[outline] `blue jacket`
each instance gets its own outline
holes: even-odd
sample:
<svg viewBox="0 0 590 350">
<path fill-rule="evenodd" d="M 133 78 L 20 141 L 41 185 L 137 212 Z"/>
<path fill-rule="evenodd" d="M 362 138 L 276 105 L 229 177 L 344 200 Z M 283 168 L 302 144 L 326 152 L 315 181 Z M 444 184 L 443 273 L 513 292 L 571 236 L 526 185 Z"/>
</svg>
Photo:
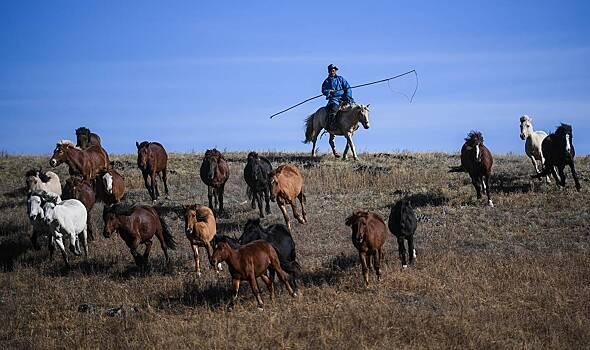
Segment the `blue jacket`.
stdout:
<svg viewBox="0 0 590 350">
<path fill-rule="evenodd" d="M 328 100 L 328 104 L 340 104 L 341 100 L 350 103 L 353 101 L 352 96 L 352 92 L 349 83 L 342 77 L 337 75 L 333 77 L 328 76 L 324 81 L 322 85 L 322 93 L 326 98 Z M 334 90 L 334 93 L 330 94 L 330 90 Z"/>
</svg>

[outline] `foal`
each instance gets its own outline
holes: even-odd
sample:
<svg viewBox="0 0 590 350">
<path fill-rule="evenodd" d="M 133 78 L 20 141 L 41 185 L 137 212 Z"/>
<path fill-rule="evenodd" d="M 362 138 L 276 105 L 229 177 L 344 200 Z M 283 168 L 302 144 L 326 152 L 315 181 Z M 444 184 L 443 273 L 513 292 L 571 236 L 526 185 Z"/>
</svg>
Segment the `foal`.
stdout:
<svg viewBox="0 0 590 350">
<path fill-rule="evenodd" d="M 255 278 L 259 277 L 264 281 L 268 288 L 272 299 L 274 298 L 274 286 L 273 282 L 266 273 L 268 269 L 272 269 L 278 274 L 279 278 L 285 285 L 291 296 L 296 297 L 297 295 L 291 287 L 287 279 L 287 275 L 281 268 L 277 253 L 271 244 L 262 240 L 258 240 L 241 246 L 237 249 L 233 249 L 227 242 L 222 240 L 217 245 L 212 257 L 212 262 L 215 266 L 224 260 L 228 265 L 235 293 L 232 300 L 232 305 L 238 296 L 239 288 L 241 280 L 247 280 L 250 284 L 252 291 L 256 298 L 259 309 L 263 310 L 263 303 L 257 283 Z"/>
<path fill-rule="evenodd" d="M 368 275 L 368 270 L 373 264 L 378 279 L 380 279 L 380 262 L 383 256 L 382 248 L 386 238 L 388 229 L 382 217 L 375 213 L 364 211 L 356 211 L 346 219 L 345 224 L 352 228 L 352 243 L 357 248 L 361 262 L 362 270 L 366 288 L 369 284 Z"/>
<path fill-rule="evenodd" d="M 188 240 L 194 253 L 195 269 L 198 277 L 201 276 L 198 247 L 205 247 L 209 261 L 211 261 L 211 258 L 213 251 L 211 242 L 215 239 L 216 231 L 216 221 L 213 213 L 211 209 L 205 206 L 199 205 L 191 205 L 185 208 L 185 233 Z M 217 269 L 221 270 L 221 265 L 219 265 Z"/>
<path fill-rule="evenodd" d="M 544 171 L 532 177 L 538 178 L 552 174 L 558 185 L 565 187 L 565 176 L 564 169 L 566 165 L 569 165 L 574 179 L 576 190 L 580 191 L 581 188 L 574 164 L 575 150 L 572 141 L 573 138 L 571 125 L 562 123 L 555 131 L 544 139 L 542 145 L 543 156 L 545 157 Z M 555 167 L 559 173 L 559 179 L 555 169 Z"/>
</svg>

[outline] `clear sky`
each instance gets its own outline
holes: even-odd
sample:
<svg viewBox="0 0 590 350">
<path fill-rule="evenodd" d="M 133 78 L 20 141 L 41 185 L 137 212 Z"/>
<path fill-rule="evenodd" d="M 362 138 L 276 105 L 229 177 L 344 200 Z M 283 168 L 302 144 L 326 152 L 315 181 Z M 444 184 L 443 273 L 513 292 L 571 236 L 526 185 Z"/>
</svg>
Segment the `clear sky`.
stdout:
<svg viewBox="0 0 590 350">
<path fill-rule="evenodd" d="M 329 62 L 339 66 L 339 73 L 353 85 L 389 77 L 416 68 L 420 84 L 413 103 L 407 103 L 416 83 L 413 76 L 352 91 L 357 102 L 371 105 L 371 129 L 357 132 L 355 139 L 359 151 L 459 151 L 464 136 L 473 128 L 482 131 L 488 146 L 494 153 L 524 153 L 518 130 L 520 114 L 530 114 L 536 129 L 553 131 L 560 121 L 573 124 L 574 144 L 579 154 L 590 154 L 590 1 L 251 1 L 247 2 L 149 1 L 1 1 L 0 11 L 0 150 L 14 154 L 50 154 L 59 139 L 75 139 L 74 129 L 83 125 L 98 133 L 110 154 L 135 152 L 135 141 L 161 141 L 169 151 L 201 151 L 213 147 L 229 150 L 261 150 L 309 151 L 311 146 L 302 144 L 304 118 L 326 102 L 318 98 L 270 120 L 269 115 L 319 93 Z M 319 143 L 321 153 L 329 150 L 326 136 Z M 339 137 L 338 146 L 342 149 L 345 141 Z"/>
</svg>

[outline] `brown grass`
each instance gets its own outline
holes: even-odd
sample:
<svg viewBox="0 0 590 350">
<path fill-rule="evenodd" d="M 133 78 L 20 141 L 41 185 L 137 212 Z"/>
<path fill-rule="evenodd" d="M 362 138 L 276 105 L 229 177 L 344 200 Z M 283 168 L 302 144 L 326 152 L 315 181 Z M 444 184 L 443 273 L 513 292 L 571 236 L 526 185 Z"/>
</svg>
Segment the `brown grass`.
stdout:
<svg viewBox="0 0 590 350">
<path fill-rule="evenodd" d="M 1 157 L 0 162 L 0 268 L 0 344 L 7 348 L 255 348 L 587 348 L 590 343 L 590 270 L 589 157 L 578 157 L 578 168 L 582 177 L 582 193 L 577 193 L 569 181 L 566 190 L 527 179 L 533 168 L 522 156 L 497 156 L 492 183 L 494 208 L 485 207 L 485 200 L 478 201 L 466 174 L 447 174 L 448 166 L 460 163 L 456 154 L 424 153 L 361 154 L 361 162 L 337 161 L 327 155 L 316 162 L 303 154 L 267 153 L 274 166 L 290 161 L 300 167 L 305 178 L 309 225 L 293 224 L 299 259 L 304 269 L 302 295 L 293 300 L 282 287 L 273 303 L 264 289 L 265 311 L 257 311 L 248 284 L 244 282 L 236 309 L 226 309 L 230 296 L 230 279 L 226 271 L 220 274 L 205 268 L 202 279 L 195 276 L 191 252 L 183 232 L 181 205 L 206 202 L 206 188 L 197 176 L 202 154 L 172 154 L 169 159 L 171 198 L 161 200 L 159 207 L 180 245 L 172 254 L 173 266 L 166 268 L 159 245 L 154 245 L 149 271 L 138 270 L 120 237 L 100 238 L 90 245 L 90 260 L 72 258 L 73 270 L 65 271 L 59 253 L 49 262 L 46 249 L 33 251 L 29 242 L 30 228 L 26 215 L 23 173 L 28 169 L 47 165 L 47 157 Z M 357 256 L 344 220 L 355 208 L 366 208 L 388 217 L 390 204 L 405 196 L 410 197 L 420 219 L 417 234 L 417 266 L 401 272 L 395 241 L 388 236 L 384 274 L 380 283 L 370 274 L 371 287 L 364 289 Z M 247 153 L 229 153 L 231 177 L 226 187 L 226 216 L 218 220 L 219 233 L 238 236 L 245 221 L 257 215 L 248 202 L 242 173 Z M 112 156 L 125 178 L 129 191 L 126 201 L 150 203 L 133 155 Z M 283 222 L 278 208 L 272 203 L 273 214 L 264 220 L 266 224 Z M 93 210 L 95 228 L 102 232 L 101 204 Z M 109 316 L 106 310 L 123 306 L 120 316 Z M 65 165 L 56 169 L 62 179 L 67 178 Z"/>
</svg>

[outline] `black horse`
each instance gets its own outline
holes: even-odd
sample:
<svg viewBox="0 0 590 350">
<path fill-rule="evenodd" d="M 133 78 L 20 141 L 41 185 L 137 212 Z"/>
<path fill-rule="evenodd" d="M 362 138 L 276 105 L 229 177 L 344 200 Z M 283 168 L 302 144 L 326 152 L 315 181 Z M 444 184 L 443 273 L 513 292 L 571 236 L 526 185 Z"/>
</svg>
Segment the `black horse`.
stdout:
<svg viewBox="0 0 590 350">
<path fill-rule="evenodd" d="M 261 239 L 271 243 L 277 252 L 280 262 L 281 268 L 292 276 L 292 282 L 294 289 L 297 289 L 296 279 L 299 279 L 301 275 L 301 267 L 296 260 L 295 243 L 287 226 L 280 224 L 273 224 L 264 229 L 260 224 L 260 219 L 249 219 L 244 227 L 244 232 L 238 240 L 239 244 L 244 244 Z M 274 271 L 270 271 L 270 278 L 274 281 Z"/>
<path fill-rule="evenodd" d="M 260 156 L 255 152 L 249 152 L 247 159 L 247 163 L 244 169 L 244 178 L 248 186 L 248 194 L 252 201 L 252 209 L 256 209 L 256 202 L 258 205 L 260 217 L 264 217 L 262 202 L 263 195 L 266 205 L 266 214 L 271 214 L 270 205 L 270 175 L 273 169 L 269 160 Z"/>
<path fill-rule="evenodd" d="M 538 178 L 552 174 L 558 185 L 565 187 L 565 176 L 564 169 L 567 164 L 570 167 L 577 191 L 580 191 L 581 187 L 575 168 L 574 160 L 575 152 L 573 141 L 572 129 L 571 125 L 561 123 L 554 133 L 547 136 L 542 143 L 542 152 L 545 159 L 544 170 L 540 173 L 531 177 Z M 556 167 L 559 174 L 559 178 L 555 169 Z"/>
<path fill-rule="evenodd" d="M 409 263 L 414 264 L 416 257 L 416 252 L 414 248 L 414 235 L 417 225 L 417 218 L 409 200 L 405 199 L 402 199 L 395 204 L 391 209 L 388 221 L 388 226 L 391 233 L 397 238 L 399 255 L 403 268 L 407 268 L 405 241 L 407 241 L 408 247 Z"/>
</svg>

